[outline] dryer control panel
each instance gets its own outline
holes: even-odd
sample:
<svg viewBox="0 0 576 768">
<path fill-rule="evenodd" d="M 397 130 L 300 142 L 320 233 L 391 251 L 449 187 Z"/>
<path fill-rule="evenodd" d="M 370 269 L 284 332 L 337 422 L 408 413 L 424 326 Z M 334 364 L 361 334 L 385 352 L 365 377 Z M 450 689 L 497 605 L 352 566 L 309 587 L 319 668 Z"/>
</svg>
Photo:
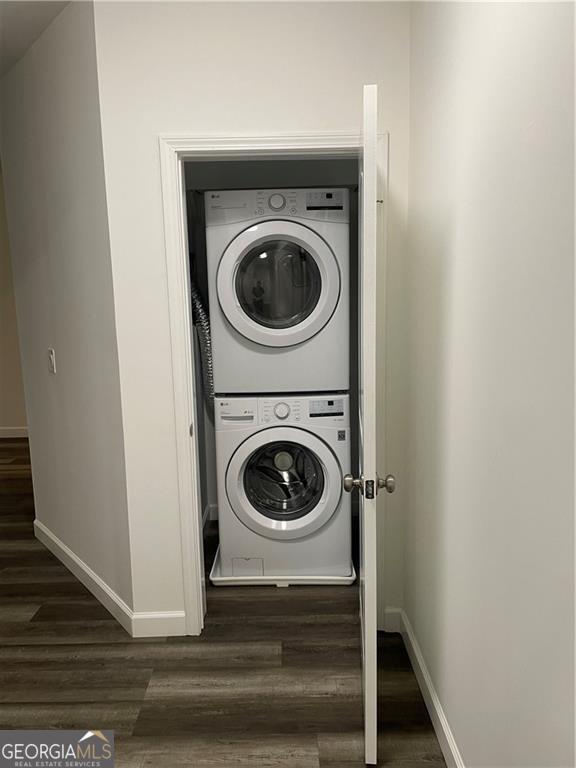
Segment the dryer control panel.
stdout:
<svg viewBox="0 0 576 768">
<path fill-rule="evenodd" d="M 328 395 L 259 397 L 215 397 L 215 426 L 217 430 L 241 428 L 251 425 L 266 426 L 288 424 L 316 426 L 349 425 L 349 396 L 345 394 L 330 394 Z"/>
<path fill-rule="evenodd" d="M 206 226 L 245 221 L 255 219 L 291 219 L 295 218 L 321 221 L 349 223 L 349 194 L 347 188 L 295 189 L 283 189 L 237 190 L 211 191 L 204 193 Z"/>
</svg>

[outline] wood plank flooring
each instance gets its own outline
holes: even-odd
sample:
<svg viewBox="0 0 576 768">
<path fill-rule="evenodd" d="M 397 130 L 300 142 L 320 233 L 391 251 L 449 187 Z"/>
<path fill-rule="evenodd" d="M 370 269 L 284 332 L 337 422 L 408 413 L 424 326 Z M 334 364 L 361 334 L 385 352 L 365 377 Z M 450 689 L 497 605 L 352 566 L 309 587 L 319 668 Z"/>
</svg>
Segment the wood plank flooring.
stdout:
<svg viewBox="0 0 576 768">
<path fill-rule="evenodd" d="M 199 638 L 163 638 L 132 640 L 110 615 L 54 556 L 34 539 L 32 523 L 34 511 L 27 440 L 0 440 L 0 728 L 110 728 L 116 731 L 118 768 L 225 768 L 358 768 L 363 765 L 361 678 L 357 587 L 208 588 L 208 613 L 205 630 Z M 445 764 L 400 636 L 383 633 L 379 639 L 379 764 L 395 768 L 442 768 Z"/>
</svg>

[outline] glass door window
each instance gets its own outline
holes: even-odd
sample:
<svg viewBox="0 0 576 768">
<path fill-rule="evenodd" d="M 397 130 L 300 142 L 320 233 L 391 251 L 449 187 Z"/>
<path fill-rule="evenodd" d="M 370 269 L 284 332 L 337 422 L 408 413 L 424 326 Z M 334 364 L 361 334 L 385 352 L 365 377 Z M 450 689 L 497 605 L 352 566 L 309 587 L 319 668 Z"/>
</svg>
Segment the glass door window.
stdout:
<svg viewBox="0 0 576 768">
<path fill-rule="evenodd" d="M 322 288 L 320 272 L 313 256 L 303 247 L 288 240 L 270 240 L 248 251 L 239 264 L 236 275 L 235 286 L 239 303 L 246 314 L 257 323 L 269 328 L 285 329 L 300 324 L 309 316 L 316 306 L 320 297 Z"/>
<path fill-rule="evenodd" d="M 314 509 L 322 497 L 324 486 L 324 474 L 319 460 L 311 450 L 293 442 L 273 442 L 255 451 L 247 461 L 244 473 L 244 488 L 249 501 L 259 513 L 270 519 L 283 520 L 294 520 L 304 516 Z"/>
<path fill-rule="evenodd" d="M 313 337 L 328 323 L 338 303 L 341 289 L 339 265 L 334 254 L 324 239 L 309 228 L 292 221 L 268 221 L 249 227 L 234 238 L 223 253 L 217 272 L 217 291 L 219 304 L 225 316 L 234 330 L 252 342 L 273 347 L 289 346 L 301 343 Z"/>
<path fill-rule="evenodd" d="M 254 433 L 240 444 L 231 458 L 226 471 L 226 492 L 233 512 L 250 530 L 273 539 L 296 539 L 309 535 L 327 523 L 338 507 L 342 491 L 342 470 L 331 448 L 320 438 L 306 430 L 294 427 L 270 427 Z"/>
</svg>

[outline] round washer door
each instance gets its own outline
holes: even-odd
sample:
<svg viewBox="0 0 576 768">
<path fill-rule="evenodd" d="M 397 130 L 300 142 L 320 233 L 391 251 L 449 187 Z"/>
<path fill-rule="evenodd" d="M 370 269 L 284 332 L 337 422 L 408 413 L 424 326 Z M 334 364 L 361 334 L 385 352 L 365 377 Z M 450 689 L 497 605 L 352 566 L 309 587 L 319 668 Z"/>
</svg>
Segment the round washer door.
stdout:
<svg viewBox="0 0 576 768">
<path fill-rule="evenodd" d="M 276 347 L 291 346 L 305 341 L 320 331 L 330 319 L 338 303 L 341 287 L 338 263 L 331 249 L 322 238 L 306 226 L 291 221 L 268 221 L 250 227 L 242 232 L 229 244 L 220 261 L 217 276 L 217 288 L 220 305 L 230 324 L 247 339 L 259 344 Z"/>
<path fill-rule="evenodd" d="M 341 469 L 331 449 L 318 437 L 302 429 L 287 427 L 273 427 L 261 431 L 251 436 L 238 447 L 228 465 L 226 476 L 226 490 L 231 507 L 236 515 L 249 529 L 268 538 L 281 540 L 302 538 L 317 530 L 327 522 L 337 509 L 342 491 Z"/>
</svg>

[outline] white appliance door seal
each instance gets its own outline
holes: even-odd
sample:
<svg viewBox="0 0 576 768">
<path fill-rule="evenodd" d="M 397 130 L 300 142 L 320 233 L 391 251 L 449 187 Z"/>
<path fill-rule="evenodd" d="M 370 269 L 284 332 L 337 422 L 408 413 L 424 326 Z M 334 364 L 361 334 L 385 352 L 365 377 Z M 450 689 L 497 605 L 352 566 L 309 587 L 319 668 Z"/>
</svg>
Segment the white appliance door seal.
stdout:
<svg viewBox="0 0 576 768">
<path fill-rule="evenodd" d="M 228 321 L 235 330 L 249 340 L 265 346 L 280 347 L 292 346 L 307 341 L 323 329 L 333 315 L 339 300 L 341 289 L 340 271 L 336 257 L 325 240 L 309 228 L 295 222 L 279 220 L 270 220 L 249 227 L 234 238 L 224 252 L 219 264 L 217 276 L 217 290 L 220 306 Z M 242 279 L 239 270 L 244 269 L 245 260 L 255 262 L 268 257 L 265 246 L 268 242 L 278 248 L 278 242 L 292 245 L 302 253 L 309 265 L 308 270 L 315 275 L 319 289 L 317 295 L 311 297 L 313 305 L 303 314 L 303 318 L 285 326 L 256 320 L 257 312 L 250 315 L 238 294 L 238 282 Z M 262 287 L 263 301 L 267 299 L 270 306 L 276 298 L 266 294 L 266 287 Z M 283 283 L 279 282 L 269 291 L 280 296 Z M 285 280 L 287 275 L 277 274 Z M 262 253 L 256 253 L 261 247 Z"/>
</svg>

